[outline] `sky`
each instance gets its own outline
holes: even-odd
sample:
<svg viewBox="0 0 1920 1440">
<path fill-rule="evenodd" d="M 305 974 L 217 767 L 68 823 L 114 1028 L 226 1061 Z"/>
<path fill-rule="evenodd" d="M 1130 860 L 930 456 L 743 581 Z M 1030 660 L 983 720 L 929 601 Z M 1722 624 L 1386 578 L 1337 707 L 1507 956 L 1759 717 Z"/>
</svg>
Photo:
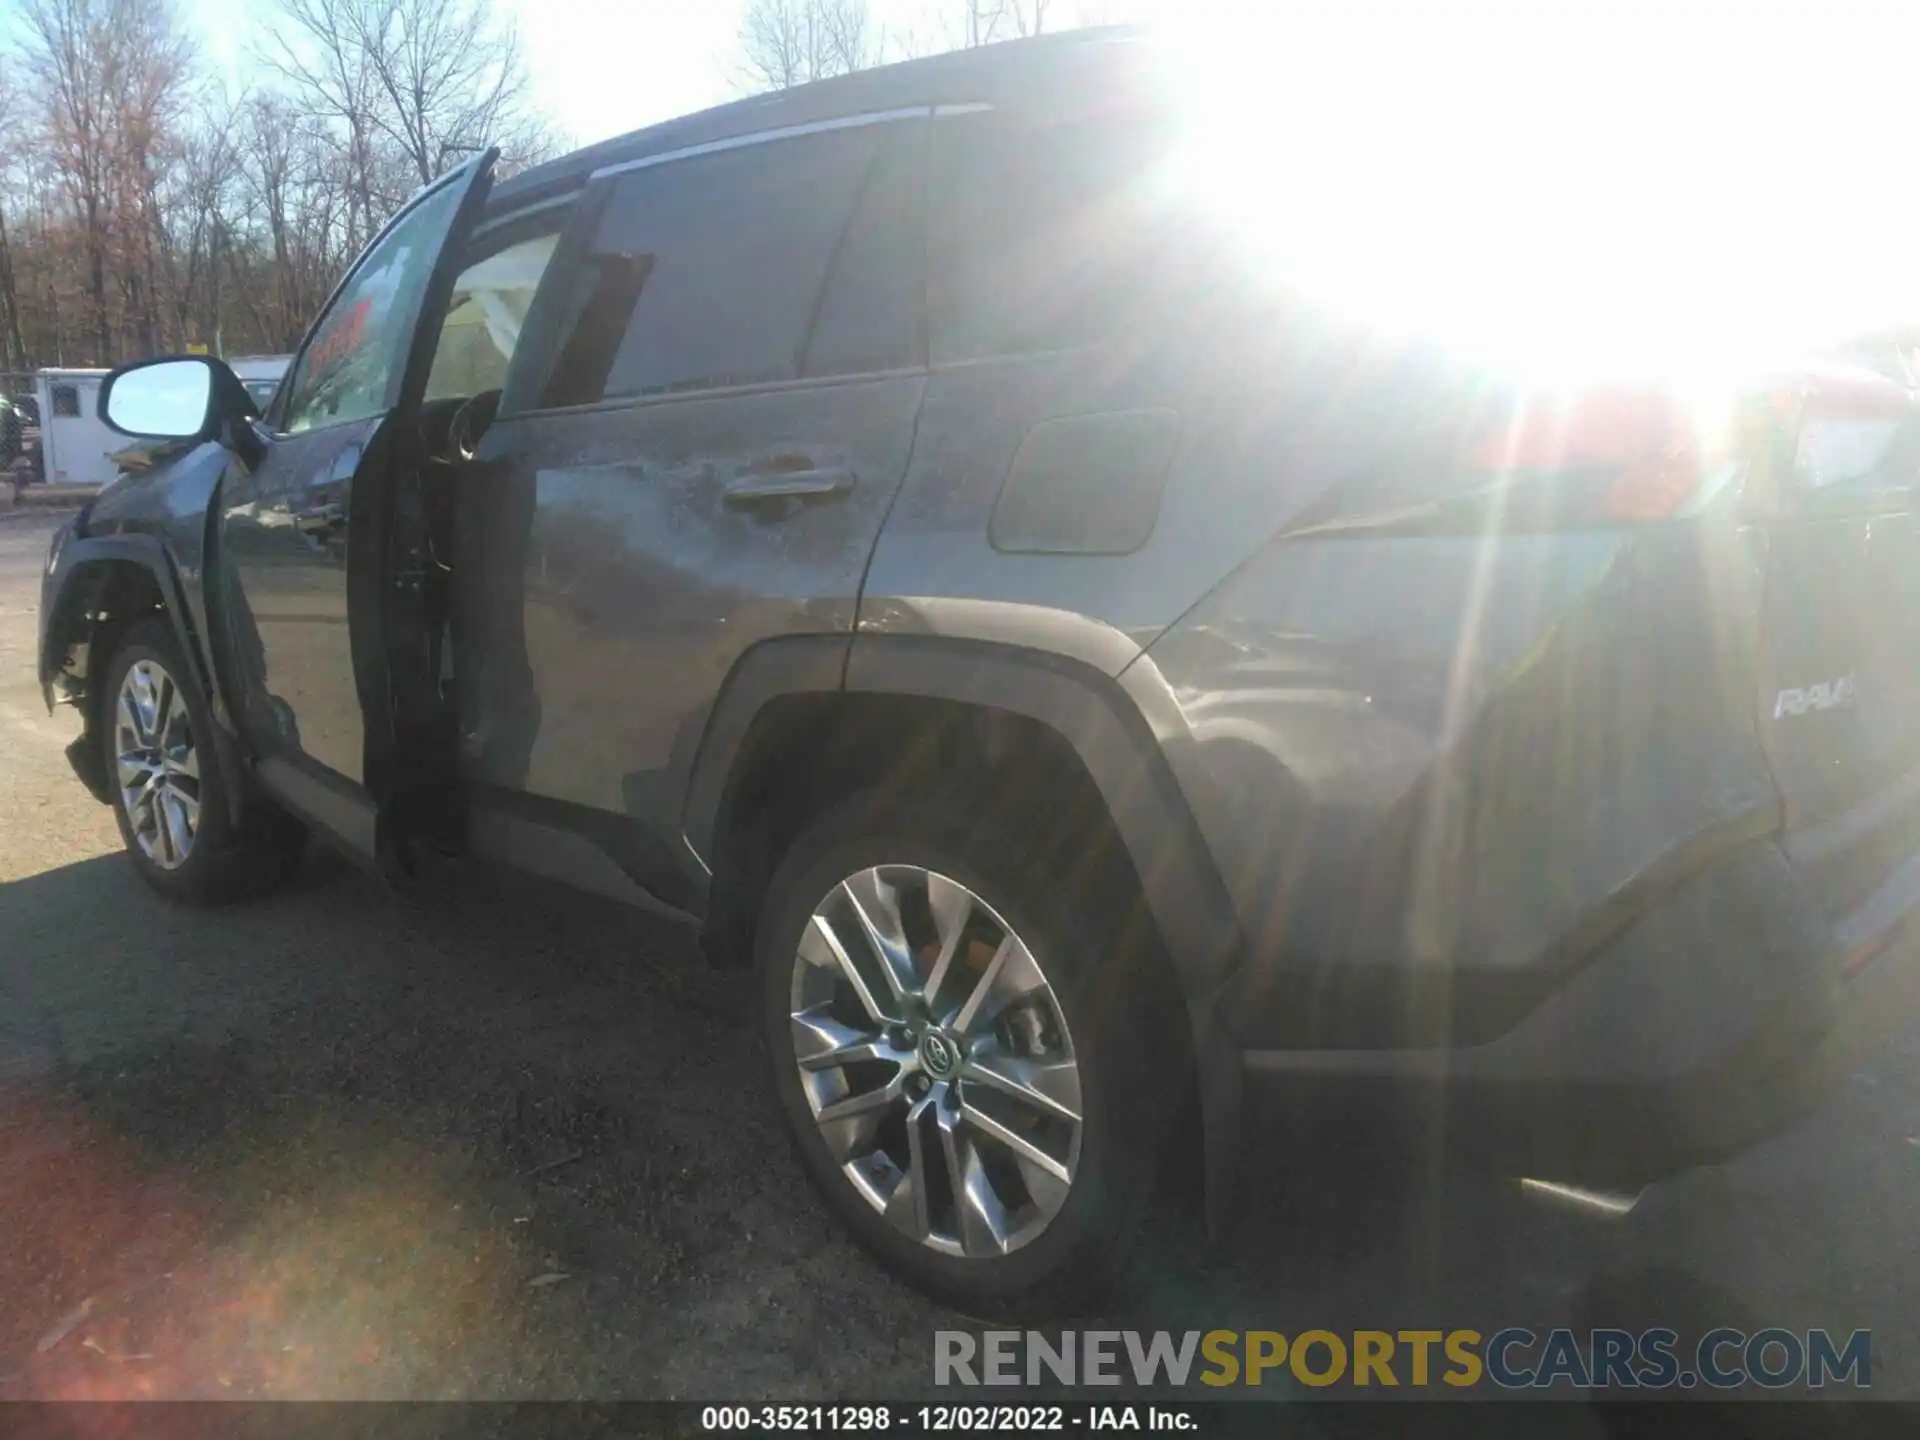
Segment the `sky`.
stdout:
<svg viewBox="0 0 1920 1440">
<path fill-rule="evenodd" d="M 1920 187 L 1911 182 L 1920 0 L 1533 0 L 1459 0 L 1443 5 L 1383 0 L 1053 0 L 1058 14 L 1085 8 L 1165 30 L 1195 115 L 1213 127 L 1193 166 L 1282 273 L 1357 313 L 1443 334 L 1544 369 L 1566 361 L 1637 367 L 1650 352 L 1679 367 L 1798 346 L 1881 325 L 1920 323 Z M 538 105 L 579 145 L 737 97 L 740 0 L 500 0 L 518 26 Z M 272 0 L 179 0 L 216 59 L 236 66 Z M 931 40 L 961 0 L 872 0 L 885 27 Z"/>
<path fill-rule="evenodd" d="M 502 8 L 517 26 L 539 106 L 569 138 L 583 144 L 730 99 L 728 75 L 741 0 L 503 0 Z M 271 0 L 181 0 L 184 13 L 203 37 L 211 57 L 235 76 L 245 77 L 249 22 L 271 14 Z"/>
<path fill-rule="evenodd" d="M 744 0 L 499 0 L 503 13 L 516 24 L 539 106 L 567 136 L 582 145 L 739 97 L 738 37 Z M 245 53 L 247 18 L 270 12 L 271 0 L 179 0 L 214 55 L 236 67 Z M 872 0 L 876 23 L 894 36 L 934 40 L 963 8 L 959 0 Z M 1220 0 L 1053 0 L 1054 15 L 1129 20 L 1169 13 L 1190 3 L 1208 9 Z"/>
<path fill-rule="evenodd" d="M 739 92 L 731 83 L 740 6 L 737 0 L 508 0 L 507 8 L 517 22 L 540 104 L 569 135 L 584 144 L 731 99 Z M 581 44 L 589 34 L 608 37 L 606 46 Z"/>
</svg>

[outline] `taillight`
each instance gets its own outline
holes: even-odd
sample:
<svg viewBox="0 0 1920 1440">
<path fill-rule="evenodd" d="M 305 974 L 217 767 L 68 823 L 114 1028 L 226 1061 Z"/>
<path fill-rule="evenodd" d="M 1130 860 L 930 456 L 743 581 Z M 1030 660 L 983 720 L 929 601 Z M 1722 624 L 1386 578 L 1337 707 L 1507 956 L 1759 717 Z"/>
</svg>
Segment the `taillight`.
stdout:
<svg viewBox="0 0 1920 1440">
<path fill-rule="evenodd" d="M 1627 469 L 1608 486 L 1598 505 L 1603 516 L 1623 520 L 1657 520 L 1679 515 L 1719 477 L 1724 461 L 1709 465 L 1697 451 L 1685 451 L 1659 459 L 1650 459 Z"/>
<path fill-rule="evenodd" d="M 1913 394 L 1903 386 L 1871 371 L 1834 368 L 1811 372 L 1777 381 L 1773 393 L 1775 415 L 1788 424 L 1794 437 L 1792 483 L 1802 491 L 1818 491 L 1879 480 L 1898 485 L 1910 484 L 1916 476 L 1886 474 L 1898 441 L 1918 415 Z"/>
<path fill-rule="evenodd" d="M 1850 485 L 1840 498 L 1920 482 L 1920 402 L 1913 391 L 1873 373 L 1836 368 L 1805 368 L 1705 396 L 1654 383 L 1519 393 L 1476 385 L 1440 386 L 1432 397 L 1415 391 L 1419 406 L 1399 431 L 1385 426 L 1382 458 L 1326 492 L 1296 522 L 1303 528 L 1360 521 L 1452 531 L 1547 531 L 1686 519 L 1741 496 L 1760 513 L 1782 502 L 1786 490 Z M 1392 403 L 1378 407 L 1390 419 L 1396 414 Z"/>
<path fill-rule="evenodd" d="M 1553 486 L 1559 519 L 1574 522 L 1658 520 L 1682 513 L 1723 472 L 1731 457 L 1726 436 L 1676 393 L 1658 388 L 1611 388 L 1528 397 L 1517 410 L 1482 428 L 1470 451 L 1472 468 L 1489 480 L 1532 482 Z"/>
</svg>

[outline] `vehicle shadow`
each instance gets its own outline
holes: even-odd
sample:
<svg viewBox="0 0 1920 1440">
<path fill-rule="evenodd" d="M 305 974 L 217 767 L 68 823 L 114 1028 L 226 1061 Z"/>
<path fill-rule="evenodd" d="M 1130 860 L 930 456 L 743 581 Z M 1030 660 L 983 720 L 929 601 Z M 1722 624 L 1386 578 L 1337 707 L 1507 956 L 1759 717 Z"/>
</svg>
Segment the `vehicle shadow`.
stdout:
<svg viewBox="0 0 1920 1440">
<path fill-rule="evenodd" d="M 405 898 L 330 856 L 315 856 L 288 890 L 266 901 L 199 913 L 159 902 L 117 856 L 86 861 L 0 887 L 0 992 L 11 1020 L 0 1041 L 25 1062 L 0 1069 L 0 1210 L 13 1223 L 0 1246 L 0 1395 L 615 1396 L 880 1393 L 920 1384 L 939 1310 L 882 1277 L 840 1239 L 812 1201 L 759 1094 L 758 1055 L 738 1016 L 739 980 L 699 969 L 685 935 L 610 907 L 500 877 L 437 879 Z M 40 1348 L 88 1300 L 85 1322 Z"/>
<path fill-rule="evenodd" d="M 519 877 L 448 872 L 402 896 L 324 851 L 272 899 L 211 911 L 184 910 L 151 896 L 119 855 L 91 859 L 0 886 L 0 1211 L 12 1224 L 0 1250 L 0 1395 L 414 1397 L 903 1396 L 929 1393 L 934 1330 L 979 1327 L 900 1286 L 844 1239 L 810 1194 L 766 1105 L 742 976 L 707 971 L 686 934 L 647 917 Z M 1209 1247 L 1190 1206 L 1162 1205 L 1124 1298 L 1110 1314 L 1059 1319 L 1055 1326 L 1163 1329 L 1549 1328 L 1624 1302 L 1595 1277 L 1652 1271 L 1648 1256 L 1609 1271 L 1620 1227 L 1525 1201 L 1510 1183 L 1437 1168 L 1394 1167 L 1337 1139 L 1248 1174 L 1227 1232 Z M 1270 1380 L 1245 1398 L 1290 1398 L 1306 1391 Z"/>
</svg>

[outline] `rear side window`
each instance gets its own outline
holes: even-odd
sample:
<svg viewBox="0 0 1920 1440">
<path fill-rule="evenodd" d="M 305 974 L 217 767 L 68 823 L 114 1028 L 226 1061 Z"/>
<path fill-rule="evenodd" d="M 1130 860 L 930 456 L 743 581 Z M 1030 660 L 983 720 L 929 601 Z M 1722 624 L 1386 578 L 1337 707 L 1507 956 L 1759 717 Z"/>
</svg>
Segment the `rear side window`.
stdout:
<svg viewBox="0 0 1920 1440">
<path fill-rule="evenodd" d="M 897 239 L 898 212 L 912 205 L 911 180 L 875 158 L 894 154 L 897 127 L 876 125 L 801 137 L 640 169 L 616 180 L 568 286 L 563 345 L 542 403 L 551 406 L 766 382 L 898 363 L 912 348 L 918 270 L 900 266 L 913 252 Z M 809 345 L 818 330 L 818 364 L 808 364 Z"/>
<path fill-rule="evenodd" d="M 56 384 L 51 387 L 51 405 L 53 416 L 57 418 L 70 417 L 78 417 L 80 413 L 79 394 L 77 386 L 70 384 Z"/>
<path fill-rule="evenodd" d="M 1123 325 L 1151 287 L 1170 228 L 1172 188 L 1166 164 L 1175 136 L 1165 118 L 1132 111 L 1072 122 L 1044 122 L 1002 111 L 942 117 L 936 125 L 932 218 L 932 288 L 935 359 L 948 361 L 1068 349 L 1094 342 Z"/>
<path fill-rule="evenodd" d="M 817 376 L 886 370 L 924 363 L 925 237 L 924 186 L 925 128 L 923 123 L 891 125 L 866 180 L 862 195 L 844 234 L 806 349 L 804 373 Z"/>
</svg>

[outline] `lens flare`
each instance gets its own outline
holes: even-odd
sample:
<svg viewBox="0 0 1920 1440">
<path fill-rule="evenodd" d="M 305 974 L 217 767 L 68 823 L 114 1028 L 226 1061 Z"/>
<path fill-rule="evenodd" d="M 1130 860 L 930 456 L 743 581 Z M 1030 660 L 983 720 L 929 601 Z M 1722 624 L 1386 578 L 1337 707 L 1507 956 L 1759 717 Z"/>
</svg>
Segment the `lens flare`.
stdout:
<svg viewBox="0 0 1920 1440">
<path fill-rule="evenodd" d="M 1200 7 L 1159 34 L 1168 80 L 1191 123 L 1185 177 L 1279 281 L 1367 324 L 1424 337 L 1542 381 L 1657 374 L 1698 383 L 1920 318 L 1920 271 L 1911 252 L 1920 212 L 1901 152 L 1910 127 L 1900 69 L 1920 38 L 1920 18 L 1887 9 L 1598 11 L 1556 5 L 1415 12 L 1411 7 Z"/>
</svg>

